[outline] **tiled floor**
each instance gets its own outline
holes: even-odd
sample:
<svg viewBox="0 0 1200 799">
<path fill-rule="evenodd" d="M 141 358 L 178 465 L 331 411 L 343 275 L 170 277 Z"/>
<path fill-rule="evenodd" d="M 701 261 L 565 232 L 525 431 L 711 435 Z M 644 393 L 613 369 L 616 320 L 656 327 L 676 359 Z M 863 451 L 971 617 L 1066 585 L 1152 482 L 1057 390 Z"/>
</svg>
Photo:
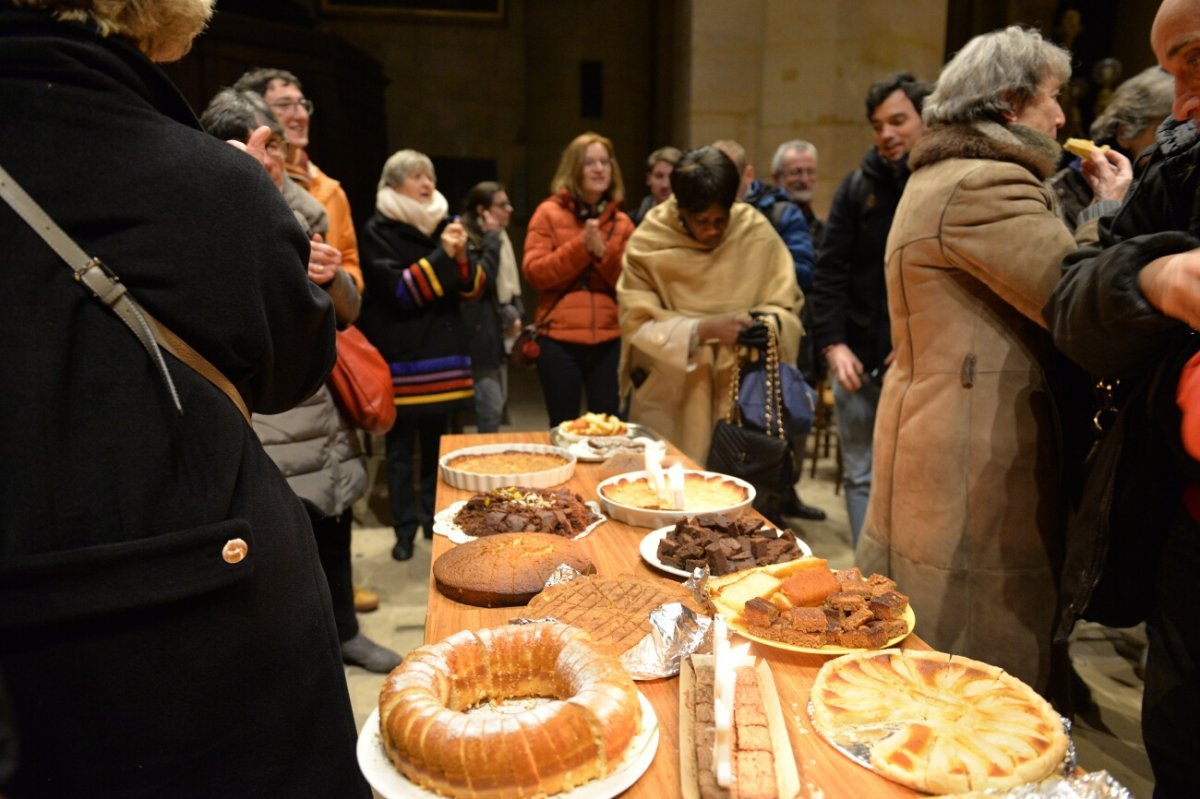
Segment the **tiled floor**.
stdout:
<svg viewBox="0 0 1200 799">
<path fill-rule="evenodd" d="M 1142 683 L 1135 671 L 1145 639 L 1141 629 L 1117 630 L 1084 623 L 1075 631 L 1071 651 L 1076 670 L 1090 689 L 1095 708 L 1076 719 L 1073 734 L 1081 766 L 1090 771 L 1107 769 L 1139 799 L 1150 799 L 1154 784 L 1141 740 L 1139 726 Z M 430 545 L 418 536 L 414 558 L 400 564 L 389 557 L 393 542 L 392 529 L 379 521 L 388 518 L 384 480 L 379 473 L 371 493 L 357 505 L 353 547 L 356 582 L 380 593 L 383 602 L 379 610 L 359 616 L 363 631 L 374 640 L 403 654 L 422 642 L 430 564 Z M 854 564 L 843 497 L 834 490 L 835 461 L 832 457 L 819 459 L 816 478 L 804 474 L 799 486 L 805 502 L 823 508 L 829 516 L 823 523 L 794 520 L 793 526 L 816 552 L 837 569 Z M 524 372 L 510 374 L 511 430 L 536 430 L 548 427 L 536 375 Z M 352 666 L 345 670 L 359 728 L 376 705 L 383 677 Z M 375 440 L 375 456 L 370 460 L 373 475 L 382 469 L 382 440 Z"/>
</svg>

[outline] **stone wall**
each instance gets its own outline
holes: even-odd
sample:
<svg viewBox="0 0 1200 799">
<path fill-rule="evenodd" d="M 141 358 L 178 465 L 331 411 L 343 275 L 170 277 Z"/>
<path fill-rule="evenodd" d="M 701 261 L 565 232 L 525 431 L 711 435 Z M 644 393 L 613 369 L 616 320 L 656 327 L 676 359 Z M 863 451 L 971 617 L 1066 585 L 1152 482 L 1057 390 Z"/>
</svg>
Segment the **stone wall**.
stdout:
<svg viewBox="0 0 1200 799">
<path fill-rule="evenodd" d="M 743 144 L 759 175 L 769 179 L 771 157 L 779 142 L 799 137 L 813 142 L 819 150 L 819 180 L 814 205 L 823 216 L 842 177 L 856 166 L 871 143 L 871 131 L 865 117 L 864 96 L 873 81 L 899 71 L 909 71 L 926 80 L 935 79 L 943 61 L 947 0 L 861 0 L 852 3 L 800 2 L 793 0 L 694 0 L 691 21 L 691 111 L 684 137 L 693 145 L 731 137 Z"/>
</svg>

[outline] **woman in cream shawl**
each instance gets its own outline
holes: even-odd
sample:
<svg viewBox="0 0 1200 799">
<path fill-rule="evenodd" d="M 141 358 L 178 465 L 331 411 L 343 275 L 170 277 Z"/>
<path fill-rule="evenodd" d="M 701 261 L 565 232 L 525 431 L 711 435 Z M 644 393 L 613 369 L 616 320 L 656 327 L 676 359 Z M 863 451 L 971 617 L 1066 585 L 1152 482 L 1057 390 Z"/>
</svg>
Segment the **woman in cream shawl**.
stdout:
<svg viewBox="0 0 1200 799">
<path fill-rule="evenodd" d="M 803 302 L 790 253 L 768 219 L 752 206 L 735 202 L 739 181 L 735 165 L 725 154 L 710 146 L 686 153 L 671 174 L 672 197 L 651 210 L 629 241 L 617 293 L 622 334 L 621 387 L 623 397 L 632 393 L 629 419 L 663 434 L 698 464 L 705 462 L 713 428 L 729 407 L 729 383 L 737 352 L 738 333 L 752 322 L 750 311 L 769 313 L 780 334 L 783 359 L 794 361 L 801 331 L 798 314 Z"/>
</svg>

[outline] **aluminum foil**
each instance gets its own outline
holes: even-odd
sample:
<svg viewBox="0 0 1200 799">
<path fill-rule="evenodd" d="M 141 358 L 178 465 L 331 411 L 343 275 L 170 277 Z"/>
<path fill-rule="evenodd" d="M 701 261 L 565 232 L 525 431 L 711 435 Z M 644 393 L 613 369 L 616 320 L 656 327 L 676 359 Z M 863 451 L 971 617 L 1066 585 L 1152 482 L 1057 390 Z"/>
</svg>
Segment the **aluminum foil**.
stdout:
<svg viewBox="0 0 1200 799">
<path fill-rule="evenodd" d="M 1131 793 L 1106 771 L 1101 770 L 1080 776 L 1064 777 L 1051 777 L 1039 783 L 1033 783 L 1004 791 L 981 791 L 979 796 L 1000 799 L 1134 799 Z"/>
<path fill-rule="evenodd" d="M 673 677 L 678 674 L 682 658 L 702 648 L 707 642 L 712 619 L 696 612 L 678 602 L 671 602 L 660 606 L 649 614 L 651 631 L 619 658 L 634 680 L 647 680 Z M 545 588 L 570 581 L 583 575 L 565 564 L 555 569 L 545 583 Z M 550 617 L 541 619 L 512 618 L 509 623 L 522 624 L 556 619 Z"/>
</svg>

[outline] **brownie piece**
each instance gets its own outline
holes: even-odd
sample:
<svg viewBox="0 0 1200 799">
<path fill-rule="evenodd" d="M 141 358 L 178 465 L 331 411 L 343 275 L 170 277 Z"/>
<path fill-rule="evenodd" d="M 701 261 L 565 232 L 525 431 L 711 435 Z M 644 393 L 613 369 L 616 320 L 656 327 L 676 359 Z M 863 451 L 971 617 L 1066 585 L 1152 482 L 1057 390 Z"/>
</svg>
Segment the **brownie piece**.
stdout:
<svg viewBox="0 0 1200 799">
<path fill-rule="evenodd" d="M 878 573 L 874 573 L 865 580 L 869 587 L 872 595 L 879 596 L 889 591 L 893 591 L 897 588 L 895 581 Z"/>
<path fill-rule="evenodd" d="M 887 642 L 888 638 L 882 626 L 877 621 L 854 630 L 843 630 L 837 643 L 844 647 L 853 648 L 876 649 L 881 647 Z"/>
<path fill-rule="evenodd" d="M 827 618 L 823 609 L 818 607 L 793 607 L 780 614 L 780 625 L 802 632 L 819 632 L 825 630 L 827 626 Z"/>
<path fill-rule="evenodd" d="M 818 632 L 805 632 L 776 625 L 771 631 L 778 631 L 777 640 L 791 645 L 812 648 L 817 648 L 823 646 L 830 641 L 824 629 Z"/>
<path fill-rule="evenodd" d="M 894 591 L 888 591 L 880 595 L 872 598 L 869 603 L 870 610 L 878 619 L 901 619 L 908 606 L 908 598 Z"/>
<path fill-rule="evenodd" d="M 857 583 L 862 581 L 863 577 L 859 568 L 857 566 L 837 571 L 836 578 L 839 583 Z"/>
<path fill-rule="evenodd" d="M 847 613 L 855 611 L 859 609 L 867 607 L 867 601 L 864 595 L 845 591 L 841 591 L 830 594 L 826 601 L 827 606 Z"/>
<path fill-rule="evenodd" d="M 773 603 L 763 597 L 754 597 L 745 603 L 743 614 L 747 624 L 751 626 L 768 627 L 775 622 L 779 615 L 779 610 Z"/>
<path fill-rule="evenodd" d="M 876 622 L 884 631 L 886 637 L 889 641 L 900 636 L 906 635 L 909 631 L 907 622 L 903 619 L 885 619 Z"/>
<path fill-rule="evenodd" d="M 864 607 L 847 614 L 842 620 L 842 628 L 847 631 L 852 630 L 856 630 L 866 624 L 874 620 L 874 615 L 870 609 Z"/>
</svg>

